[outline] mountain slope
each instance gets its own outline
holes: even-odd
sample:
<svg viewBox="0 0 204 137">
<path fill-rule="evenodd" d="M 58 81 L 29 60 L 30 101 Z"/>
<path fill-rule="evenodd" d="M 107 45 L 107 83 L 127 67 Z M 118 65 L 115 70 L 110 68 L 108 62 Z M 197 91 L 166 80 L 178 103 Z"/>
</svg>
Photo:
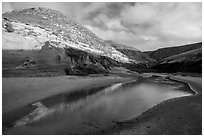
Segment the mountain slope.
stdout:
<svg viewBox="0 0 204 137">
<path fill-rule="evenodd" d="M 112 68 L 117 67 L 132 68 L 143 67 L 147 67 L 151 60 L 146 59 L 146 55 L 139 51 L 135 51 L 132 53 L 123 52 L 127 49 L 122 50 L 115 47 L 111 44 L 99 38 L 93 33 L 81 25 L 68 18 L 59 12 L 53 10 L 39 7 L 41 8 L 34 8 L 12 11 L 14 12 L 8 12 L 2 15 L 3 20 L 2 23 L 2 44 L 3 50 L 3 73 L 6 77 L 9 73 L 13 74 L 24 75 L 24 72 L 26 72 L 34 74 L 48 71 L 53 72 L 57 71 L 57 73 L 63 74 L 62 71 L 67 74 L 83 74 L 84 72 L 88 74 L 93 73 L 106 73 L 111 72 Z"/>
<path fill-rule="evenodd" d="M 168 63 L 181 62 L 187 60 L 186 58 L 190 58 L 188 57 L 199 54 L 202 54 L 202 48 L 198 48 L 200 49 L 197 49 L 189 51 L 179 54 L 168 57 L 161 60 L 161 64 Z"/>
<path fill-rule="evenodd" d="M 202 48 L 198 48 L 198 49 L 191 50 L 183 53 L 171 56 L 163 59 L 158 62 L 158 64 L 150 68 L 156 70 L 160 72 L 187 72 L 202 73 Z"/>
<path fill-rule="evenodd" d="M 116 50 L 111 46 L 107 44 L 101 39 L 99 38 L 93 33 L 81 25 L 68 18 L 62 14 L 56 11 L 50 9 L 42 8 L 31 8 L 29 9 L 19 10 L 3 14 L 4 19 L 3 23 L 4 27 L 9 20 L 15 31 L 13 33 L 17 34 L 31 41 L 36 41 L 42 44 L 35 44 L 35 47 L 41 48 L 43 43 L 50 41 L 58 43 L 58 44 L 53 46 L 62 48 L 71 47 L 88 52 L 95 53 L 95 54 L 104 55 L 121 62 L 130 62 L 130 60 L 124 55 Z M 3 39 L 7 39 L 9 35 L 5 30 Z"/>
<path fill-rule="evenodd" d="M 121 44 L 114 41 L 107 40 L 106 42 L 116 49 L 117 50 L 128 57 L 129 58 L 135 61 L 136 62 L 138 63 L 136 64 L 144 64 L 148 67 L 151 66 L 156 63 L 156 61 L 147 55 L 135 48 L 131 47 L 130 47 L 126 45 Z"/>
<path fill-rule="evenodd" d="M 153 59 L 160 60 L 164 58 L 179 54 L 189 51 L 203 47 L 202 46 L 202 42 L 197 43 L 191 44 L 181 46 L 173 47 L 162 48 L 155 51 L 151 51 L 143 52 L 146 54 L 153 58 Z"/>
</svg>

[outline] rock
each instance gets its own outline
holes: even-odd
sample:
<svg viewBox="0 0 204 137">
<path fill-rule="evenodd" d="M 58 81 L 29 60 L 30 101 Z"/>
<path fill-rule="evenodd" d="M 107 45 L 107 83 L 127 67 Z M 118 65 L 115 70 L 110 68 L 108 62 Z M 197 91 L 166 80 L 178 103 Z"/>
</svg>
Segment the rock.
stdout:
<svg viewBox="0 0 204 137">
<path fill-rule="evenodd" d="M 30 59 L 27 60 L 22 64 L 16 67 L 16 69 L 25 69 L 33 66 L 37 64 L 36 61 L 32 60 L 28 60 Z"/>
<path fill-rule="evenodd" d="M 7 32 L 11 32 L 10 33 L 15 31 L 15 30 L 12 25 L 11 23 L 7 22 L 5 25 L 5 30 L 6 28 Z"/>
</svg>

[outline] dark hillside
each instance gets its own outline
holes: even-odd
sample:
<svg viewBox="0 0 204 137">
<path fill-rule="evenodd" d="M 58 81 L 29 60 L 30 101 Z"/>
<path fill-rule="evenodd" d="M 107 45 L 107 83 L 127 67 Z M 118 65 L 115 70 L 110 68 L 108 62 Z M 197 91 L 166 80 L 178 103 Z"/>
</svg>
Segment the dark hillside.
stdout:
<svg viewBox="0 0 204 137">
<path fill-rule="evenodd" d="M 148 51 L 143 53 L 145 53 L 154 59 L 159 60 L 160 60 L 164 58 L 169 57 L 174 55 L 179 54 L 192 50 L 197 49 L 202 47 L 202 42 L 198 42 L 200 43 L 189 44 L 187 45 L 174 47 L 162 48 L 155 51 Z"/>
</svg>

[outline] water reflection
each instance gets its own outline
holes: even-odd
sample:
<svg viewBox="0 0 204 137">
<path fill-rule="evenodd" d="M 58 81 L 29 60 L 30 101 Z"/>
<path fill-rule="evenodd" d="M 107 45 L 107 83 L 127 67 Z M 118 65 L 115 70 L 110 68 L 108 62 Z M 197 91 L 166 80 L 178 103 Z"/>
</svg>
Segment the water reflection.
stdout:
<svg viewBox="0 0 204 137">
<path fill-rule="evenodd" d="M 32 134 L 82 134 L 96 130 L 113 124 L 113 121 L 121 121 L 129 119 L 133 117 L 139 116 L 144 111 L 158 103 L 167 99 L 183 96 L 187 96 L 191 94 L 178 89 L 186 85 L 161 84 L 157 83 L 146 82 L 134 82 L 123 84 L 116 84 L 104 89 L 100 89 L 100 92 L 96 93 L 74 101 L 68 101 L 66 96 L 61 95 L 59 100 L 52 100 L 50 105 L 50 99 L 44 100 L 40 102 L 35 103 L 36 109 L 32 112 L 15 123 L 15 128 L 11 129 L 11 133 Z"/>
</svg>

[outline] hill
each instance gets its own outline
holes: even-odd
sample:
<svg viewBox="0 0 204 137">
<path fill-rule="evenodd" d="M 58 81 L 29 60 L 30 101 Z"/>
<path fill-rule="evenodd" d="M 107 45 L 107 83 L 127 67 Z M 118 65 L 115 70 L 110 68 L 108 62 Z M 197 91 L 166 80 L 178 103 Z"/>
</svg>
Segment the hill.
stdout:
<svg viewBox="0 0 204 137">
<path fill-rule="evenodd" d="M 57 11 L 41 7 L 37 8 L 32 8 L 12 11 L 2 14 L 3 21 L 2 22 L 3 27 L 2 34 L 2 46 L 4 51 L 3 54 L 3 75 L 8 76 L 9 73 L 13 74 L 17 73 L 22 76 L 26 70 L 29 73 L 38 73 L 38 71 L 46 72 L 48 68 L 54 68 L 50 71 L 56 71 L 55 68 L 58 68 L 56 73 L 64 74 L 61 71 L 65 71 L 65 74 L 77 74 L 88 73 L 109 73 L 113 67 L 121 67 L 130 68 L 145 67 L 149 64 L 151 60 L 145 60 L 146 55 L 141 52 L 137 51 L 138 54 L 127 53 L 113 46 L 110 43 L 103 40 L 98 37 L 88 29 Z M 110 67 L 106 65 L 110 64 L 105 62 L 116 62 Z M 94 67 L 97 70 L 93 70 Z"/>
<path fill-rule="evenodd" d="M 186 46 L 188 45 L 182 46 L 182 49 L 184 50 L 178 51 L 178 54 L 173 54 L 172 52 L 173 55 L 162 59 L 157 62 L 157 65 L 151 67 L 151 69 L 156 70 L 160 72 L 169 72 L 167 73 L 176 72 L 189 72 L 198 73 L 202 73 L 202 43 L 198 43 L 200 44 L 192 44 L 188 46 L 190 47 Z M 173 48 L 179 50 L 180 47 L 177 47 Z M 187 50 L 186 52 L 182 52 L 180 51 L 184 51 Z M 192 46 L 194 45 L 195 47 Z M 171 51 L 170 49 L 169 52 Z M 190 50 L 191 49 L 193 50 Z M 169 54 L 170 56 L 170 53 Z"/>
<path fill-rule="evenodd" d="M 198 42 L 200 43 L 189 44 L 180 46 L 171 47 L 163 48 L 153 51 L 151 51 L 143 52 L 146 54 L 153 58 L 153 59 L 160 60 L 164 58 L 179 54 L 189 51 L 203 47 L 202 46 L 202 42 Z"/>
</svg>

